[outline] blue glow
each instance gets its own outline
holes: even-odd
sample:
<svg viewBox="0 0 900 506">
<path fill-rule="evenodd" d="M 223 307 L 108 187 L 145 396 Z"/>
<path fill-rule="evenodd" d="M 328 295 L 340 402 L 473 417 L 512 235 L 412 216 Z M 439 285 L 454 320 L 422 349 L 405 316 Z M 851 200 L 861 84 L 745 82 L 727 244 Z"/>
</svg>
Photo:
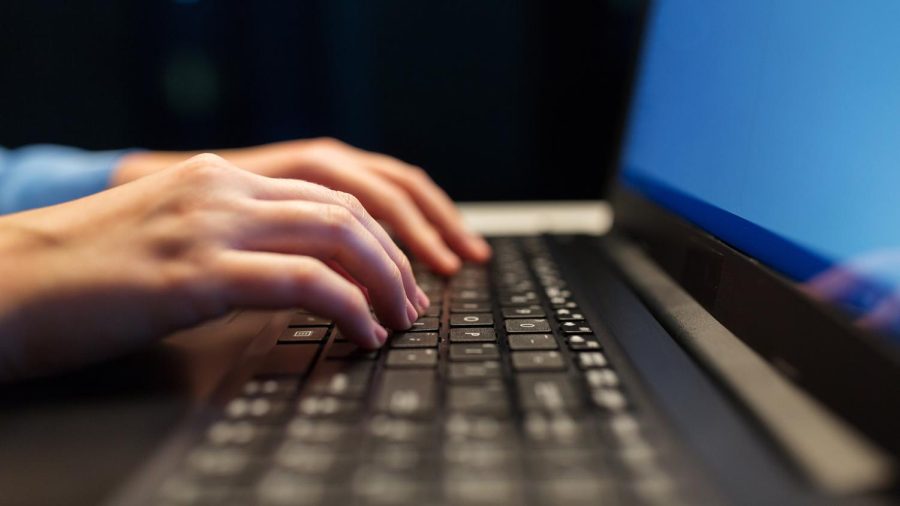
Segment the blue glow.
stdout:
<svg viewBox="0 0 900 506">
<path fill-rule="evenodd" d="M 651 13 L 623 159 L 624 178 L 628 184 L 725 240 L 795 279 L 805 280 L 830 266 L 856 263 L 874 252 L 900 251 L 900 109 L 900 1 L 872 0 L 862 3 L 843 0 L 756 0 L 749 2 L 714 0 L 659 0 Z M 868 272 L 883 282 L 896 285 L 898 268 Z"/>
</svg>

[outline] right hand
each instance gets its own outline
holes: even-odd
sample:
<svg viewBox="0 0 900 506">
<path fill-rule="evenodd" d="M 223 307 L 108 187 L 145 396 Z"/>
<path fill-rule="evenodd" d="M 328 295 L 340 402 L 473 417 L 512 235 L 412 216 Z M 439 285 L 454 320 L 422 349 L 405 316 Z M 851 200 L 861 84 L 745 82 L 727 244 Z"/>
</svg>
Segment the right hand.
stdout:
<svg viewBox="0 0 900 506">
<path fill-rule="evenodd" d="M 428 299 L 417 285 L 407 258 L 353 196 L 303 181 L 269 178 L 244 171 L 213 155 L 199 155 L 171 168 L 108 191 L 68 203 L 0 218 L 0 277 L 3 288 L 0 298 L 0 378 L 31 376 L 119 355 L 178 329 L 220 316 L 236 308 L 305 308 L 336 321 L 343 334 L 363 347 L 376 348 L 384 343 L 388 332 L 370 315 L 366 292 L 381 323 L 395 329 L 406 329 L 428 305 Z"/>
</svg>

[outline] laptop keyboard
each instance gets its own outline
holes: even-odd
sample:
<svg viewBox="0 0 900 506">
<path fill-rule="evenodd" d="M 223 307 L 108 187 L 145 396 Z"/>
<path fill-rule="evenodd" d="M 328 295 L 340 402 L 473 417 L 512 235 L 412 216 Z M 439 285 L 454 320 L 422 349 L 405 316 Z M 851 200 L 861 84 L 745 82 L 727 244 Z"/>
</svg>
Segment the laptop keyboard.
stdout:
<svg viewBox="0 0 900 506">
<path fill-rule="evenodd" d="M 440 504 L 490 505 L 675 504 L 673 481 L 663 470 L 643 423 L 604 348 L 605 334 L 587 322 L 541 238 L 493 240 L 495 255 L 489 266 L 467 265 L 449 281 L 417 267 L 417 278 L 433 304 L 409 331 L 395 333 L 381 351 L 365 351 L 345 340 L 330 321 L 299 310 L 257 372 L 187 453 L 179 467 L 163 482 L 157 504 L 253 504 L 278 505 L 359 504 L 421 505 Z"/>
</svg>

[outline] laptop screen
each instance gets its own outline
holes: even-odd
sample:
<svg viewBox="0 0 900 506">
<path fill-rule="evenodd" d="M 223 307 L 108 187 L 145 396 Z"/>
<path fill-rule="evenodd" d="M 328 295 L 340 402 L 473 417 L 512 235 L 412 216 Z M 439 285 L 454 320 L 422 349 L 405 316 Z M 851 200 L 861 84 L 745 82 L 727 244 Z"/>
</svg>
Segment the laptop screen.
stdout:
<svg viewBox="0 0 900 506">
<path fill-rule="evenodd" d="M 863 322 L 889 331 L 898 329 L 900 273 L 900 57 L 900 1 L 872 0 L 863 4 L 841 0 L 678 1 L 660 0 L 651 9 L 622 161 L 624 184 L 809 288 L 811 293 L 850 309 Z"/>
</svg>

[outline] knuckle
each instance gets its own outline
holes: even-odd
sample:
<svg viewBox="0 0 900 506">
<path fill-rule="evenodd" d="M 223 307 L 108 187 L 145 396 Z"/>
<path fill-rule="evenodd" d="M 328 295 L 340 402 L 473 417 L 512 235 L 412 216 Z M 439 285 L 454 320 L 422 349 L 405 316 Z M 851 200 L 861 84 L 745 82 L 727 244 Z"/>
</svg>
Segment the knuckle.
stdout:
<svg viewBox="0 0 900 506">
<path fill-rule="evenodd" d="M 242 171 L 232 164 L 220 156 L 210 153 L 204 153 L 195 156 L 186 161 L 183 166 L 186 178 L 189 183 L 207 186 L 216 184 L 224 181 L 228 181 L 233 177 L 242 173 Z"/>
<path fill-rule="evenodd" d="M 356 212 L 364 211 L 364 207 L 357 197 L 352 194 L 346 192 L 336 191 L 336 196 L 339 202 L 345 207 L 351 211 Z"/>
<path fill-rule="evenodd" d="M 198 154 L 190 158 L 189 161 L 194 164 L 203 166 L 208 165 L 227 165 L 228 162 L 223 158 L 213 153 L 208 153 L 204 153 Z"/>
<path fill-rule="evenodd" d="M 315 143 L 322 147 L 332 148 L 342 146 L 343 142 L 333 137 L 324 136 L 315 139 Z"/>
<path fill-rule="evenodd" d="M 292 277 L 295 283 L 301 288 L 307 286 L 317 284 L 322 278 L 324 269 L 326 268 L 324 264 L 316 259 L 309 257 L 304 257 L 297 265 Z"/>
<path fill-rule="evenodd" d="M 409 175 L 414 179 L 418 181 L 426 182 L 430 182 L 431 178 L 429 174 L 425 170 L 420 167 L 414 166 L 409 166 L 407 170 Z"/>
<path fill-rule="evenodd" d="M 411 263 L 407 255 L 401 252 L 399 255 L 398 263 L 398 267 L 401 272 L 412 272 L 412 268 Z"/>
<path fill-rule="evenodd" d="M 352 232 L 355 218 L 351 212 L 345 207 L 330 205 L 326 205 L 322 214 L 322 218 L 329 234 L 333 238 L 339 240 L 345 240 Z"/>
</svg>

